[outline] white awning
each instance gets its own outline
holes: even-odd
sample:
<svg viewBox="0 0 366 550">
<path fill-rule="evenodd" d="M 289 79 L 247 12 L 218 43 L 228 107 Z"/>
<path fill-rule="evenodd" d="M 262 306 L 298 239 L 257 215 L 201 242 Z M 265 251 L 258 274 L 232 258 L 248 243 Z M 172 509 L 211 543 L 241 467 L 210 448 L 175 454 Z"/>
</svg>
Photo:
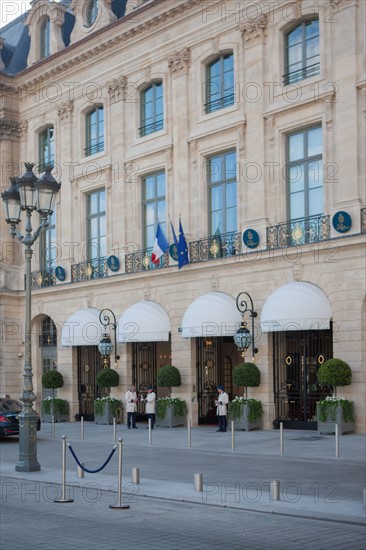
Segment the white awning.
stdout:
<svg viewBox="0 0 366 550">
<path fill-rule="evenodd" d="M 61 340 L 62 346 L 66 347 L 75 346 L 95 346 L 99 344 L 103 332 L 103 328 L 99 319 L 100 310 L 93 308 L 87 308 L 78 311 L 69 317 L 62 327 Z"/>
<path fill-rule="evenodd" d="M 117 327 L 117 342 L 138 342 L 161 341 L 168 341 L 171 330 L 171 324 L 168 316 L 164 308 L 156 302 L 152 301 L 143 301 L 133 305 L 126 310 L 118 322 Z"/>
<path fill-rule="evenodd" d="M 182 337 L 202 337 L 211 336 L 215 337 L 226 336 L 233 336 L 240 326 L 242 317 L 236 306 L 236 300 L 231 296 L 221 292 L 211 292 L 197 298 L 188 308 L 183 316 L 182 325 Z"/>
<path fill-rule="evenodd" d="M 262 332 L 294 331 L 297 330 L 320 330 L 329 328 L 332 315 L 331 307 L 327 297 L 322 290 L 313 284 L 305 282 L 292 282 L 282 286 L 272 293 L 265 303 L 262 310 L 261 317 L 261 328 Z"/>
</svg>

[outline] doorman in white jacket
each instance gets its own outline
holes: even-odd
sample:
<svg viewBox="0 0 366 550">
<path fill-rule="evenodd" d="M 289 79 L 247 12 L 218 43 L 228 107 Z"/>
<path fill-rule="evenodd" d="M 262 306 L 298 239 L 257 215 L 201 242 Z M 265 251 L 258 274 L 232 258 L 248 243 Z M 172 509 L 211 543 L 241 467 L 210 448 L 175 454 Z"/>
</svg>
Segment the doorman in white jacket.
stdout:
<svg viewBox="0 0 366 550">
<path fill-rule="evenodd" d="M 217 409 L 218 423 L 219 428 L 216 432 L 227 432 L 227 406 L 229 402 L 229 398 L 228 394 L 224 391 L 224 387 L 220 384 L 217 388 L 218 394 L 218 398 L 216 402 Z"/>
<path fill-rule="evenodd" d="M 145 400 L 145 409 L 146 415 L 148 420 L 151 419 L 151 428 L 154 429 L 155 419 L 155 415 L 156 395 L 152 386 L 148 386 L 147 389 L 147 394 Z"/>
<path fill-rule="evenodd" d="M 135 429 L 137 428 L 136 423 L 137 400 L 137 396 L 135 386 L 132 385 L 129 390 L 125 394 L 125 403 L 127 415 L 127 426 L 129 430 L 131 427 L 131 421 L 132 423 L 132 428 Z"/>
</svg>

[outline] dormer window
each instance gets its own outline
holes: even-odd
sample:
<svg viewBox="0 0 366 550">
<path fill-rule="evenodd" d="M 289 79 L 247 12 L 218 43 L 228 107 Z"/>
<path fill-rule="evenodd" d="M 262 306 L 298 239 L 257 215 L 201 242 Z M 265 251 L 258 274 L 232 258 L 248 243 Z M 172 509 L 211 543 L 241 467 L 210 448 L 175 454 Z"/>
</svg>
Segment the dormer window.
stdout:
<svg viewBox="0 0 366 550">
<path fill-rule="evenodd" d="M 98 15 L 99 5 L 99 0 L 90 0 L 86 6 L 85 26 L 90 27 L 95 23 Z"/>
<path fill-rule="evenodd" d="M 45 17 L 40 29 L 40 58 L 43 59 L 49 56 L 50 54 L 50 21 L 48 17 Z"/>
</svg>

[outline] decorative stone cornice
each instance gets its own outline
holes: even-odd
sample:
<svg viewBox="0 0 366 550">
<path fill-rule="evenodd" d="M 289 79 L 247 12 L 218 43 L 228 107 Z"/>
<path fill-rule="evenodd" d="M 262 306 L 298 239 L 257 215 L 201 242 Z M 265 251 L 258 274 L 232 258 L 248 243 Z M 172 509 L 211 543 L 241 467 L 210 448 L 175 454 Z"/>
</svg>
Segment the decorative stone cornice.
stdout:
<svg viewBox="0 0 366 550">
<path fill-rule="evenodd" d="M 0 121 L 0 139 L 18 138 L 22 136 L 22 129 L 21 125 L 18 121 L 6 118 L 2 118 Z"/>
<path fill-rule="evenodd" d="M 118 79 L 114 79 L 107 83 L 107 88 L 111 103 L 115 103 L 121 100 L 125 100 L 125 92 L 127 84 L 127 78 L 122 74 Z"/>
<path fill-rule="evenodd" d="M 57 108 L 58 115 L 61 121 L 65 121 L 71 119 L 73 114 L 74 104 L 74 100 L 70 100 L 65 102 L 61 103 L 60 107 Z"/>
<path fill-rule="evenodd" d="M 241 24 L 239 28 L 243 35 L 245 42 L 252 41 L 258 38 L 262 38 L 266 36 L 266 30 L 268 19 L 266 15 L 262 14 L 261 16 L 254 20 L 244 24 Z"/>
<path fill-rule="evenodd" d="M 190 59 L 190 49 L 187 47 L 179 51 L 176 51 L 171 55 L 167 58 L 168 63 L 168 67 L 172 73 L 178 72 L 188 67 Z"/>
</svg>

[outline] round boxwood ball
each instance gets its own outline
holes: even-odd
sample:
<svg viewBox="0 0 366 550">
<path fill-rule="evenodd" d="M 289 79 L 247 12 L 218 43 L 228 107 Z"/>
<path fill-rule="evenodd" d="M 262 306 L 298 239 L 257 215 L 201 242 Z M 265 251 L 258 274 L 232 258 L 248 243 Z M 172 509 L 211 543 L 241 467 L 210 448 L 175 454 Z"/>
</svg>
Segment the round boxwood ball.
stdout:
<svg viewBox="0 0 366 550">
<path fill-rule="evenodd" d="M 333 359 L 329 359 L 320 366 L 317 372 L 317 376 L 319 384 L 325 386 L 336 387 L 341 386 L 350 385 L 352 380 L 352 371 L 350 367 L 347 363 L 340 359 L 336 358 L 331 358 Z"/>
<path fill-rule="evenodd" d="M 41 380 L 43 388 L 48 389 L 55 389 L 63 387 L 64 383 L 64 381 L 62 373 L 57 370 L 49 370 L 44 373 Z"/>
<path fill-rule="evenodd" d="M 179 370 L 175 366 L 169 365 L 165 365 L 159 369 L 157 373 L 157 385 L 161 387 L 174 387 L 181 386 L 182 382 L 181 381 L 181 376 Z"/>
<path fill-rule="evenodd" d="M 257 366 L 254 363 L 248 362 L 237 364 L 237 366 L 233 369 L 233 382 L 236 386 L 243 387 L 255 387 L 259 386 L 260 382 L 260 372 Z"/>
<path fill-rule="evenodd" d="M 115 387 L 119 385 L 119 375 L 117 371 L 113 369 L 109 368 L 103 368 L 97 373 L 96 378 L 96 382 L 98 386 L 104 388 L 108 388 Z"/>
</svg>

